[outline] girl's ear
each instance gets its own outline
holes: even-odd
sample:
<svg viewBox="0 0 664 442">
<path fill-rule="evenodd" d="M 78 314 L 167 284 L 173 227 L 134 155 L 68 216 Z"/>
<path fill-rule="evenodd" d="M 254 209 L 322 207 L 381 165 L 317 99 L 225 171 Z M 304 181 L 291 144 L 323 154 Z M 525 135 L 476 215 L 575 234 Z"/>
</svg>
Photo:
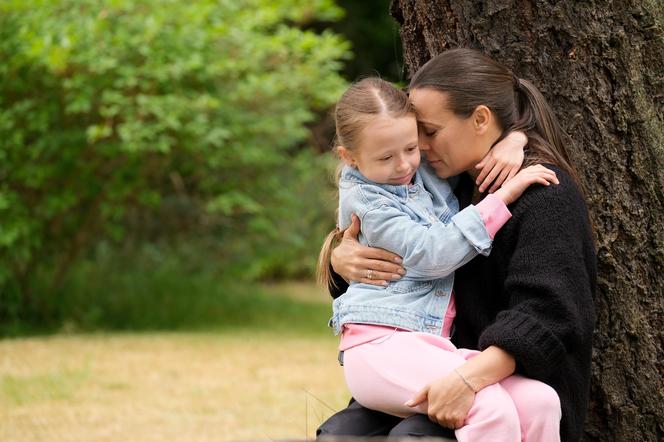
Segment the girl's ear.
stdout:
<svg viewBox="0 0 664 442">
<path fill-rule="evenodd" d="M 355 167 L 356 165 L 356 161 L 352 154 L 353 153 L 346 148 L 342 146 L 337 146 L 337 151 L 340 157 L 345 164 L 349 166 Z"/>
<path fill-rule="evenodd" d="M 490 124 L 493 118 L 493 115 L 491 111 L 487 106 L 483 105 L 478 105 L 475 109 L 472 116 L 473 120 L 473 127 L 478 135 L 483 135 L 489 130 Z"/>
</svg>

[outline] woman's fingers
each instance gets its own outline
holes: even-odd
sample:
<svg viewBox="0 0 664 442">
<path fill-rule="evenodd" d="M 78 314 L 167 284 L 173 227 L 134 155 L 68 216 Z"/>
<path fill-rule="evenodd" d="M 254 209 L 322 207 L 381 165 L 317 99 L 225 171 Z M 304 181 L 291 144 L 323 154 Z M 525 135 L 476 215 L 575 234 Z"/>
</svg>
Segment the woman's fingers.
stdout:
<svg viewBox="0 0 664 442">
<path fill-rule="evenodd" d="M 426 386 L 412 397 L 411 399 L 404 404 L 405 405 L 409 407 L 414 407 L 420 404 L 426 400 L 427 400 L 430 386 Z"/>
<path fill-rule="evenodd" d="M 359 236 L 361 226 L 359 218 L 355 214 L 351 214 L 351 223 L 349 227 L 344 231 L 343 235 L 343 239 L 348 239 L 357 240 L 358 234 Z"/>
<path fill-rule="evenodd" d="M 392 281 L 400 279 L 401 275 L 397 273 L 389 272 L 385 272 L 373 271 L 370 273 L 366 270 L 364 277 L 367 277 L 368 279 L 377 280 Z M 372 278 L 368 278 L 369 275 Z"/>
<path fill-rule="evenodd" d="M 399 264 L 401 264 L 402 260 L 400 256 L 386 250 L 378 248 L 367 248 L 365 258 L 380 261 L 391 265 L 386 267 L 377 267 L 373 270 L 390 271 L 402 268 Z"/>
<path fill-rule="evenodd" d="M 387 285 L 388 282 L 400 279 L 401 275 L 405 274 L 405 270 L 400 266 L 396 264 L 380 260 L 363 260 L 355 266 L 354 273 L 352 279 L 365 283 L 376 285 Z"/>
<path fill-rule="evenodd" d="M 356 281 L 365 284 L 379 286 L 386 286 L 389 284 L 388 281 L 376 279 L 370 279 L 363 277 L 365 278 L 361 278 L 353 279 Z"/>
</svg>

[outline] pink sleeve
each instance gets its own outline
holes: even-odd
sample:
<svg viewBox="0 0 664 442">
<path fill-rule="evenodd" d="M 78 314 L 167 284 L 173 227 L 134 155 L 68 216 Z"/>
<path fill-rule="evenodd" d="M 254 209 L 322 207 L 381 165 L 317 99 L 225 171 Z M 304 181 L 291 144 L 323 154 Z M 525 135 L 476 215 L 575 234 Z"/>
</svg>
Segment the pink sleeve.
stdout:
<svg viewBox="0 0 664 442">
<path fill-rule="evenodd" d="M 480 202 L 475 206 L 479 212 L 484 222 L 490 237 L 493 239 L 498 230 L 512 217 L 511 213 L 502 200 L 493 194 L 489 194 Z"/>
</svg>

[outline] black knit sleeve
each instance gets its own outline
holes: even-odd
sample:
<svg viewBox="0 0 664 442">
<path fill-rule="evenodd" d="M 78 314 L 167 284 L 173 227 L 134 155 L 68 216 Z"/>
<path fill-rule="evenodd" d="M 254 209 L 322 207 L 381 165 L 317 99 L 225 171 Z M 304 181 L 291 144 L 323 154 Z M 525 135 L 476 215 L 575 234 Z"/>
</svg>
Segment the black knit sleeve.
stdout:
<svg viewBox="0 0 664 442">
<path fill-rule="evenodd" d="M 335 299 L 345 293 L 349 286 L 349 284 L 338 274 L 333 270 L 330 265 L 330 274 L 331 272 L 333 282 L 328 285 L 328 290 L 331 296 Z"/>
<path fill-rule="evenodd" d="M 595 250 L 584 201 L 580 193 L 569 178 L 557 171 L 562 183 L 556 187 L 532 186 L 511 208 L 513 218 L 504 229 L 504 233 L 513 239 L 507 258 L 506 276 L 503 291 L 509 301 L 508 308 L 498 313 L 494 322 L 482 332 L 479 342 L 480 350 L 495 345 L 512 354 L 517 362 L 517 371 L 531 378 L 542 380 L 547 379 L 572 352 L 590 358 L 592 333 L 594 325 L 594 311 L 593 298 L 596 274 Z"/>
</svg>

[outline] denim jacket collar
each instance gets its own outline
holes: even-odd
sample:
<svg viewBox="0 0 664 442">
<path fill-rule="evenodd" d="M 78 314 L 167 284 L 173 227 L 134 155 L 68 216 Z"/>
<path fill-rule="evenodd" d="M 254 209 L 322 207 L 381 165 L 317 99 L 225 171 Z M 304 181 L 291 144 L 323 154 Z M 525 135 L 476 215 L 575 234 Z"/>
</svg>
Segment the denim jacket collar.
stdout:
<svg viewBox="0 0 664 442">
<path fill-rule="evenodd" d="M 415 174 L 412 185 L 396 185 L 377 183 L 366 178 L 357 168 L 345 165 L 342 170 L 340 178 L 340 186 L 345 183 L 356 184 L 368 184 L 380 187 L 388 192 L 401 197 L 407 197 L 408 193 L 418 189 L 424 189 L 422 178 L 418 170 Z"/>
</svg>

